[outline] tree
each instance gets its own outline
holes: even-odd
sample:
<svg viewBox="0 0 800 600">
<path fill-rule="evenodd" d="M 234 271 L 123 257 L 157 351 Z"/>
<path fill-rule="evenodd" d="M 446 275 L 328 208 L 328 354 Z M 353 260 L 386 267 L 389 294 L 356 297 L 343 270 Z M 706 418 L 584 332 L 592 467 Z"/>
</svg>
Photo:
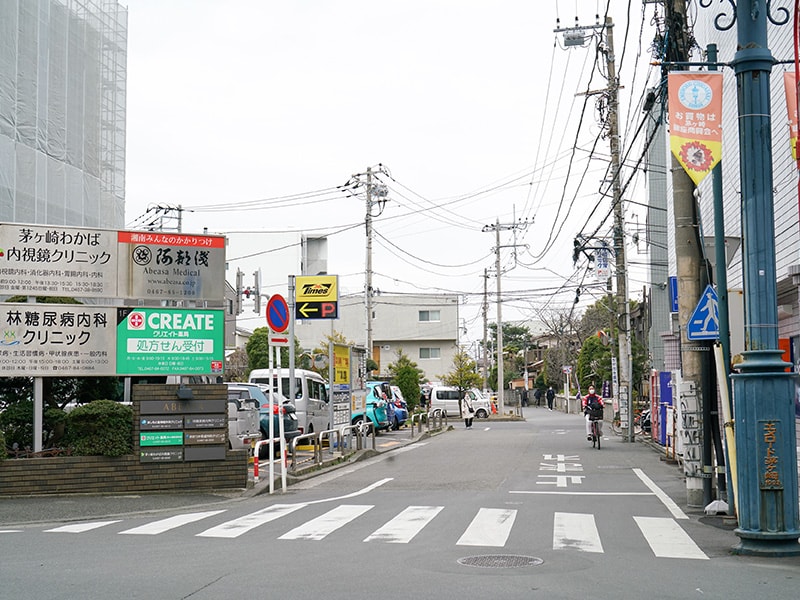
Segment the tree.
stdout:
<svg viewBox="0 0 800 600">
<path fill-rule="evenodd" d="M 423 381 L 423 372 L 402 350 L 398 350 L 396 362 L 387 365 L 387 370 L 390 376 L 390 381 L 399 387 L 404 398 L 408 404 L 409 410 L 413 410 L 419 402 L 420 394 L 420 385 Z"/>
<path fill-rule="evenodd" d="M 504 379 L 503 386 L 506 390 L 510 382 L 524 370 L 524 349 L 531 346 L 531 334 L 528 327 L 507 323 L 503 323 L 503 335 Z M 490 369 L 488 385 L 495 389 L 497 385 L 497 323 L 489 324 L 491 340 L 494 351 L 493 367 Z"/>
<path fill-rule="evenodd" d="M 479 387 L 482 383 L 482 377 L 476 372 L 476 362 L 470 358 L 468 354 L 464 351 L 459 349 L 456 353 L 453 359 L 453 370 L 444 375 L 438 375 L 445 385 L 456 387 L 461 398 L 467 390 L 472 388 Z"/>
</svg>

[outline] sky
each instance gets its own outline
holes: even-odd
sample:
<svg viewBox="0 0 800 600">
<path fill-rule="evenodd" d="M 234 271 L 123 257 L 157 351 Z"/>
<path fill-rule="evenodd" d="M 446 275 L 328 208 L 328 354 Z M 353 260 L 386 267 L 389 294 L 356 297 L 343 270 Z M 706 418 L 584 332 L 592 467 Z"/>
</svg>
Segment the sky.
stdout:
<svg viewBox="0 0 800 600">
<path fill-rule="evenodd" d="M 292 0 L 128 0 L 127 115 L 126 172 L 126 228 L 139 228 L 155 206 L 181 207 L 183 232 L 225 234 L 291 232 L 328 236 L 328 272 L 339 276 L 340 294 L 363 293 L 366 249 L 364 187 L 354 188 L 372 167 L 377 182 L 386 185 L 385 205 L 373 207 L 373 286 L 383 293 L 459 293 L 466 341 L 481 339 L 484 273 L 488 273 L 489 321 L 496 321 L 495 228 L 499 222 L 503 322 L 528 323 L 545 312 L 571 309 L 577 287 L 583 282 L 579 310 L 598 298 L 603 289 L 584 265 L 573 266 L 572 252 L 575 235 L 608 235 L 612 224 L 607 183 L 610 151 L 596 103 L 606 85 L 605 61 L 589 28 L 585 45 L 566 48 L 557 27 L 590 26 L 607 14 L 614 20 L 615 65 L 621 82 L 620 128 L 623 139 L 639 124 L 642 94 L 655 83 L 649 48 L 653 39 L 649 27 L 656 5 L 625 1 L 567 0 Z M 262 245 L 228 250 L 229 269 L 235 270 L 239 256 L 262 255 L 262 286 L 269 293 L 286 293 L 286 276 L 276 265 L 274 243 L 267 234 Z M 633 203 L 625 210 L 630 262 L 642 261 L 632 235 L 643 230 L 646 214 Z M 251 329 L 264 324 L 254 315 L 240 324 Z M 641 177 L 629 170 L 632 191 L 641 188 Z M 639 158 L 635 140 L 626 164 Z M 641 289 L 644 281 L 632 280 L 629 289 Z"/>
</svg>

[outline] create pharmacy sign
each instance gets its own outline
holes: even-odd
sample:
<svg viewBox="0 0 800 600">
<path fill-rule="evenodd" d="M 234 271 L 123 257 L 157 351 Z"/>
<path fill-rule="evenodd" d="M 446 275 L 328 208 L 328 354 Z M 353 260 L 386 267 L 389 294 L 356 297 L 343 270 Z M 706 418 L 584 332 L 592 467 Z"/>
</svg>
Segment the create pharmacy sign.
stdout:
<svg viewBox="0 0 800 600">
<path fill-rule="evenodd" d="M 118 309 L 116 328 L 117 348 L 117 374 L 122 375 L 134 375 L 179 373 L 187 375 L 196 374 L 222 374 L 224 361 L 224 311 L 218 310 L 127 307 Z"/>
<path fill-rule="evenodd" d="M 102 230 L 74 227 L 1 223 L 0 228 L 0 295 L 45 296 L 62 296 L 78 298 L 116 298 L 135 299 L 223 301 L 225 271 L 225 237 L 171 233 Z"/>
</svg>

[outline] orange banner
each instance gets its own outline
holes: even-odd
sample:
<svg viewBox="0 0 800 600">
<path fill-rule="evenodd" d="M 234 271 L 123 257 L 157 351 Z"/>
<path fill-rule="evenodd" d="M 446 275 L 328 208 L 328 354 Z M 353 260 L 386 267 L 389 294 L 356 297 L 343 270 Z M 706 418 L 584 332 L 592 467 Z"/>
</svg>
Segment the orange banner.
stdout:
<svg viewBox="0 0 800 600">
<path fill-rule="evenodd" d="M 711 171 L 721 158 L 722 132 L 721 128 L 722 108 L 722 74 L 705 72 L 675 72 L 669 74 L 668 87 L 670 130 L 670 146 L 673 154 L 697 186 Z"/>
<path fill-rule="evenodd" d="M 788 118 L 789 122 L 791 147 L 793 160 L 798 161 L 797 147 L 798 131 L 797 89 L 795 72 L 784 72 L 784 85 L 786 100 Z"/>
</svg>

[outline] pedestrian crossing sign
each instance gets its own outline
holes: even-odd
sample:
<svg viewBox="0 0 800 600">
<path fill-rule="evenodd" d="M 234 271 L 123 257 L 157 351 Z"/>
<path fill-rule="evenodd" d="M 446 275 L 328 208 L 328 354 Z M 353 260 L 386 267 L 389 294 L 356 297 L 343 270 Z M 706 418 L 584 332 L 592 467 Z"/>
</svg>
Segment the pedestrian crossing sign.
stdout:
<svg viewBox="0 0 800 600">
<path fill-rule="evenodd" d="M 719 324 L 718 297 L 714 287 L 708 284 L 700 299 L 687 324 L 687 338 L 690 340 L 715 340 L 719 339 Z"/>
</svg>

